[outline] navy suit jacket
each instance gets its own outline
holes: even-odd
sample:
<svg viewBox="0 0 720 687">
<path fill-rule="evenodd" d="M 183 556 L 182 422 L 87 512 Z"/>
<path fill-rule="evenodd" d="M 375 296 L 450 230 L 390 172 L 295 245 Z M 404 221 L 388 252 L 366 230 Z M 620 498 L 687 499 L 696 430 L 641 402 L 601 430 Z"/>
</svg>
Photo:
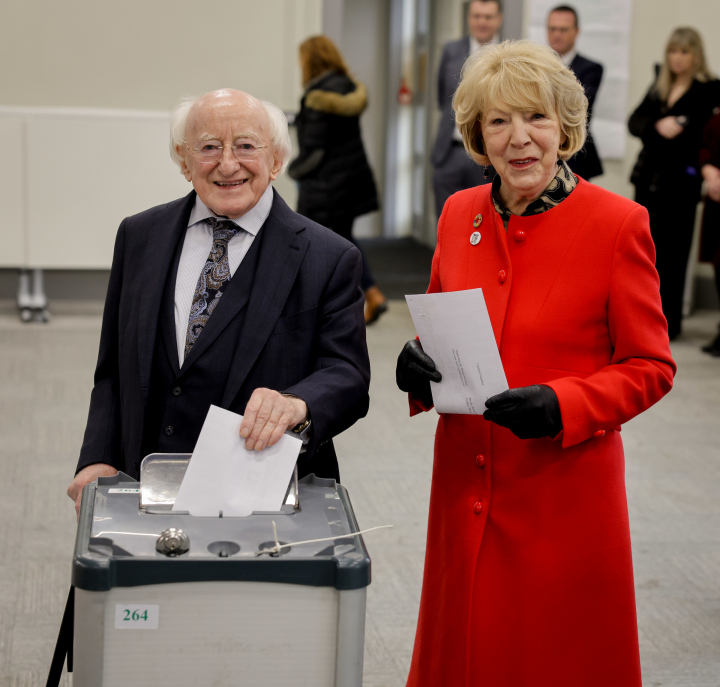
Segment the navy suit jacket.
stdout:
<svg viewBox="0 0 720 687">
<path fill-rule="evenodd" d="M 441 116 L 436 139 L 431 159 L 432 164 L 437 167 L 443 163 L 451 151 L 455 126 L 455 119 L 452 107 L 452 99 L 461 79 L 462 68 L 469 55 L 470 47 L 470 40 L 468 36 L 458 40 L 447 43 L 444 47 L 438 73 L 437 96 Z"/>
<path fill-rule="evenodd" d="M 213 394 L 199 394 L 191 411 L 204 418 L 212 397 L 225 409 L 242 414 L 253 391 L 260 386 L 296 395 L 307 403 L 312 420 L 312 437 L 301 460 L 303 474 L 310 472 L 319 453 L 335 460 L 331 439 L 367 413 L 370 372 L 363 313 L 364 296 L 359 288 L 361 261 L 359 250 L 333 232 L 293 212 L 275 191 L 271 211 L 256 241 L 263 237 L 254 260 L 255 277 L 250 288 L 228 288 L 172 384 L 181 385 L 194 371 L 193 388 L 197 390 L 197 369 L 213 370 Z M 105 463 L 136 476 L 142 449 L 156 342 L 161 341 L 161 306 L 168 281 L 174 283 L 176 248 L 182 242 L 195 198 L 194 190 L 186 197 L 125 219 L 118 230 L 103 320 L 99 352 L 87 426 L 77 469 L 96 463 Z M 241 326 L 232 326 L 238 315 L 243 317 Z M 243 262 L 230 281 L 242 273 Z"/>
<path fill-rule="evenodd" d="M 588 101 L 588 128 L 591 120 L 594 103 L 598 92 L 604 69 L 601 64 L 577 54 L 571 63 L 570 67 L 584 88 Z M 575 155 L 568 163 L 571 169 L 582 178 L 586 179 L 603 174 L 603 167 L 593 140 L 588 136 L 584 149 Z"/>
</svg>

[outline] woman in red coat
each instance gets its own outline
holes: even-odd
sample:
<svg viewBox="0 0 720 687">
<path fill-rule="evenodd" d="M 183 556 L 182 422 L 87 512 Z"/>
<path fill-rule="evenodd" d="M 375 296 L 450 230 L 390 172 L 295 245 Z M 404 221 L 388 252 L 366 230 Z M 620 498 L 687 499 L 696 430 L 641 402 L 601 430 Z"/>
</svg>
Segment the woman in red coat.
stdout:
<svg viewBox="0 0 720 687">
<path fill-rule="evenodd" d="M 447 201 L 440 219 L 429 293 L 482 288 L 510 389 L 488 400 L 484 416 L 441 414 L 437 427 L 424 582 L 409 687 L 641 687 L 631 552 L 620 426 L 659 400 L 671 387 L 675 369 L 662 310 L 646 209 L 574 176 L 564 162 L 584 145 L 587 100 L 578 81 L 549 48 L 518 40 L 487 47 L 468 65 L 453 104 L 467 151 L 479 164 L 492 164 L 499 175 L 493 184 L 459 192 Z M 408 342 L 398 360 L 397 376 L 400 389 L 410 392 L 411 414 L 431 409 L 430 380 L 438 381 L 439 373 L 418 342 Z"/>
</svg>

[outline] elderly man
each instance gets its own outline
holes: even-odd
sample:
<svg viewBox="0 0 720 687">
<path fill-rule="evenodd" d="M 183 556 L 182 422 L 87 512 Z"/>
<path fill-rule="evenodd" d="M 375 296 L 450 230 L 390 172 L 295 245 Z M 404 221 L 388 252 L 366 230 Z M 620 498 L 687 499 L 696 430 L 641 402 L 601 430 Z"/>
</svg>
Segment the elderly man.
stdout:
<svg viewBox="0 0 720 687">
<path fill-rule="evenodd" d="M 588 127 L 592 114 L 592 110 L 603 74 L 603 66 L 577 53 L 575 45 L 580 31 L 577 11 L 571 5 L 559 5 L 549 12 L 547 23 L 548 43 L 560 56 L 563 63 L 573 71 L 585 90 L 589 105 L 588 112 Z M 575 155 L 568 163 L 573 172 L 587 180 L 603 174 L 603 167 L 592 137 L 588 134 L 584 149 Z"/>
<path fill-rule="evenodd" d="M 453 193 L 492 181 L 493 174 L 483 172 L 483 168 L 479 166 L 469 158 L 465 151 L 460 133 L 456 125 L 452 105 L 452 99 L 460 81 L 462 67 L 469 55 L 476 53 L 485 45 L 498 42 L 503 18 L 501 0 L 471 0 L 468 6 L 467 21 L 469 35 L 461 39 L 447 43 L 444 47 L 438 74 L 437 96 L 441 117 L 431 160 L 433 167 L 433 186 L 437 217 L 439 217 L 446 201 Z"/>
<path fill-rule="evenodd" d="M 367 413 L 370 370 L 365 339 L 363 295 L 359 288 L 361 260 L 358 250 L 336 234 L 291 211 L 271 185 L 286 164 L 292 150 L 285 117 L 276 106 L 227 88 L 181 104 L 174 112 L 171 127 L 171 154 L 194 189 L 188 196 L 125 219 L 118 230 L 103 321 L 98 360 L 87 425 L 76 474 L 67 492 L 79 508 L 82 487 L 102 475 L 111 475 L 121 470 L 137 478 L 141 459 L 150 452 L 191 453 L 211 403 L 244 415 L 240 431 L 248 449 L 260 450 L 277 442 L 285 431 L 293 430 L 302 436 L 306 449 L 299 462 L 300 473 L 339 478 L 337 461 L 331 439 Z"/>
</svg>

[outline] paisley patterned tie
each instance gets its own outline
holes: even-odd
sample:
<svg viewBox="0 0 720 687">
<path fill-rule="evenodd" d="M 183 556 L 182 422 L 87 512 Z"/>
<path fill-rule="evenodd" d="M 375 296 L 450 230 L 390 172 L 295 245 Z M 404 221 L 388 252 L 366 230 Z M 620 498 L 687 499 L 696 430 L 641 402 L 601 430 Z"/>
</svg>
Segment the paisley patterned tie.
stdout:
<svg viewBox="0 0 720 687">
<path fill-rule="evenodd" d="M 209 255 L 198 280 L 193 298 L 186 337 L 185 354 L 186 358 L 220 300 L 223 287 L 231 278 L 230 268 L 228 260 L 228 244 L 230 240 L 241 228 L 227 220 L 221 220 L 209 217 L 206 221 L 213 227 L 213 244 Z"/>
</svg>

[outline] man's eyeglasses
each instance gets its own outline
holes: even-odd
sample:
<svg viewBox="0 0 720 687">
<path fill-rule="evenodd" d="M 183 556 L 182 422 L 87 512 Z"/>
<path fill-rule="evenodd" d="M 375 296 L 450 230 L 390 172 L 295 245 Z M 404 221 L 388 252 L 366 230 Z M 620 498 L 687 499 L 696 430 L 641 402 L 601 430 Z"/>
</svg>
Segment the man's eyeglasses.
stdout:
<svg viewBox="0 0 720 687">
<path fill-rule="evenodd" d="M 236 160 L 241 161 L 247 161 L 256 158 L 260 153 L 261 149 L 269 147 L 266 145 L 262 146 L 252 141 L 237 141 L 232 144 L 226 145 L 219 141 L 215 140 L 201 141 L 193 147 L 185 146 L 201 163 L 216 163 L 222 158 L 224 147 L 230 147 Z"/>
</svg>

